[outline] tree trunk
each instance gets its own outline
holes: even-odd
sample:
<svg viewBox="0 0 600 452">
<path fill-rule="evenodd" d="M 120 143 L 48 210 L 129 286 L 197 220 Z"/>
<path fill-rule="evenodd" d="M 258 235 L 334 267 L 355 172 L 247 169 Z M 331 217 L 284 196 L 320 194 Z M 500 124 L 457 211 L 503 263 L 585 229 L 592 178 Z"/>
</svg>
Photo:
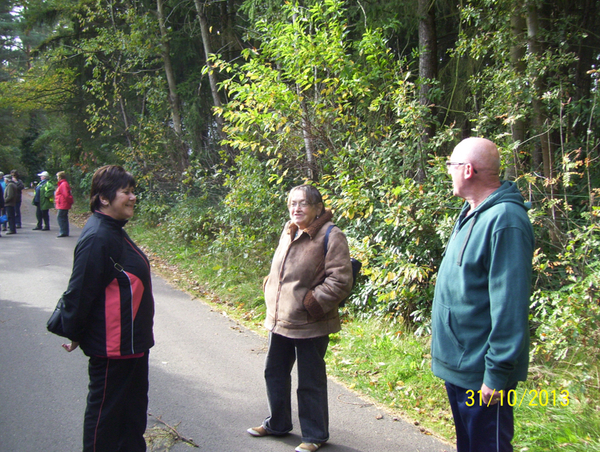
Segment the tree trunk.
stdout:
<svg viewBox="0 0 600 452">
<path fill-rule="evenodd" d="M 174 129 L 180 138 L 182 135 L 182 130 L 180 110 L 180 101 L 177 92 L 175 77 L 173 71 L 170 54 L 170 46 L 169 39 L 165 23 L 165 18 L 162 0 L 157 0 L 157 5 L 158 19 L 161 36 L 161 42 L 162 54 L 169 91 L 169 101 L 171 106 L 173 125 Z"/>
<path fill-rule="evenodd" d="M 574 51 L 578 56 L 575 66 L 575 80 L 574 103 L 584 99 L 589 99 L 592 88 L 592 78 L 588 72 L 594 67 L 597 56 L 597 45 L 600 39 L 592 33 L 586 33 L 586 36 Z M 581 5 L 582 7 L 579 25 L 580 29 L 585 30 L 593 30 L 597 27 L 599 10 L 598 0 L 584 0 Z M 579 121 L 574 125 L 572 133 L 574 137 L 587 135 L 586 130 L 589 126 L 585 121 Z M 585 152 L 591 152 L 590 146 L 586 146 Z"/>
<path fill-rule="evenodd" d="M 187 167 L 189 162 L 188 155 L 188 148 L 183 139 L 183 134 L 180 107 L 180 101 L 170 55 L 170 46 L 169 39 L 165 22 L 165 18 L 163 4 L 163 0 L 157 0 L 157 5 L 158 19 L 161 36 L 161 41 L 162 55 L 169 91 L 169 102 L 171 109 L 171 113 L 173 124 L 173 128 L 176 133 L 179 150 L 176 157 L 182 172 Z"/>
<path fill-rule="evenodd" d="M 430 117 L 433 118 L 435 115 L 434 107 L 430 107 L 431 102 L 429 98 L 429 94 L 432 86 L 430 81 L 436 79 L 438 74 L 437 53 L 437 38 L 435 18 L 435 0 L 418 0 L 418 9 L 419 25 L 418 29 L 419 39 L 419 71 L 420 87 L 419 98 L 421 105 L 429 107 L 431 111 Z M 427 121 L 423 128 L 422 139 L 422 154 L 425 153 L 425 146 L 435 133 L 435 127 L 432 121 Z M 420 155 L 416 177 L 417 180 L 421 180 L 424 176 L 424 159 L 425 155 Z"/>
<path fill-rule="evenodd" d="M 305 145 L 305 150 L 308 167 L 308 178 L 316 183 L 318 179 L 315 157 L 314 140 L 311 131 L 311 126 L 308 109 L 306 103 L 304 96 L 301 92 L 299 86 L 296 87 L 302 110 L 302 116 L 301 120 L 303 137 Z"/>
<path fill-rule="evenodd" d="M 209 60 L 213 53 L 210 44 L 209 28 L 205 12 L 205 4 L 203 4 L 198 0 L 194 0 L 200 25 L 201 33 L 205 55 L 207 68 L 208 68 L 208 75 L 214 107 L 220 108 L 222 105 L 218 91 L 216 75 Z M 217 114 L 215 117 L 218 127 L 219 136 L 222 136 L 223 119 L 221 115 Z"/>
<path fill-rule="evenodd" d="M 548 121 L 543 109 L 541 99 L 544 89 L 544 82 L 539 74 L 535 74 L 532 83 L 534 89 L 532 94 L 533 120 L 534 129 L 540 138 L 542 167 L 543 175 L 548 182 L 548 188 L 550 191 L 546 196 L 551 200 L 556 199 L 556 186 L 554 180 L 552 162 L 551 134 L 549 130 Z M 534 59 L 538 59 L 542 57 L 542 47 L 538 40 L 539 30 L 538 15 L 537 8 L 533 0 L 529 0 L 527 4 L 527 18 L 528 40 L 529 52 L 533 55 Z M 559 232 L 560 232 L 559 212 L 553 203 L 548 212 L 551 222 L 548 231 L 551 242 L 556 246 L 560 246 Z M 540 160 L 534 158 L 534 162 Z"/>
<path fill-rule="evenodd" d="M 119 103 L 123 120 L 125 128 L 125 135 L 128 143 L 128 147 L 132 150 L 133 146 L 129 129 L 129 123 L 128 118 L 126 112 L 125 104 L 122 96 L 119 96 Z"/>
<path fill-rule="evenodd" d="M 534 155 L 534 164 L 542 163 L 542 171 L 544 176 L 551 179 L 553 177 L 552 172 L 550 137 L 550 132 L 546 130 L 548 126 L 546 116 L 544 113 L 541 98 L 543 91 L 543 80 L 536 73 L 532 84 L 534 88 L 532 96 L 533 120 L 534 129 L 540 138 L 541 155 Z M 527 23 L 529 52 L 536 58 L 540 58 L 542 53 L 541 45 L 538 40 L 539 30 L 538 16 L 536 6 L 531 0 L 528 4 Z"/>
<path fill-rule="evenodd" d="M 521 5 L 519 1 L 511 16 L 511 35 L 513 42 L 510 52 L 510 59 L 511 65 L 517 77 L 521 78 L 525 76 L 526 66 L 524 59 L 526 50 L 523 44 L 523 37 L 526 27 L 526 22 L 521 12 Z M 511 161 L 507 162 L 505 174 L 505 179 L 510 180 L 515 180 L 518 174 L 519 162 L 519 149 L 521 144 L 525 139 L 525 121 L 517 118 L 511 126 L 512 139 L 515 144 L 511 157 Z"/>
</svg>

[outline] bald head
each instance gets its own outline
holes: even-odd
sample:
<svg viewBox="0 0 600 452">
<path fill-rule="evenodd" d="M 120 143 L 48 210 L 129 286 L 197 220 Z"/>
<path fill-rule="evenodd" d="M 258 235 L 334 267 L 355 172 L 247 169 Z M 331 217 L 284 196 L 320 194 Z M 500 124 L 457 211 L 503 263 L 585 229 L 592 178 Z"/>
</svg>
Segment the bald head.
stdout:
<svg viewBox="0 0 600 452">
<path fill-rule="evenodd" d="M 452 161 L 470 162 L 478 173 L 486 177 L 499 177 L 500 165 L 500 156 L 496 145 L 491 141 L 485 138 L 471 137 L 463 140 L 456 146 L 452 155 Z"/>
<path fill-rule="evenodd" d="M 450 159 L 449 172 L 452 178 L 454 194 L 466 200 L 474 210 L 488 195 L 492 193 L 501 185 L 499 176 L 500 164 L 500 157 L 497 147 L 492 141 L 482 138 L 468 138 L 460 142 L 455 148 Z"/>
</svg>

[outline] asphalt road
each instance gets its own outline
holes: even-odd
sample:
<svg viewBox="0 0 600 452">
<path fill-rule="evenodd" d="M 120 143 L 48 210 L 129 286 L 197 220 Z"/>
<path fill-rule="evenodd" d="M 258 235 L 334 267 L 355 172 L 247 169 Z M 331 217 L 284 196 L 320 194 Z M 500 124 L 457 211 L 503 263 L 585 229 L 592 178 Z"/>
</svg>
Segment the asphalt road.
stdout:
<svg viewBox="0 0 600 452">
<path fill-rule="evenodd" d="M 35 217 L 29 194 L 25 191 L 23 205 L 23 228 L 15 235 L 1 235 L 0 247 L 0 452 L 69 452 L 81 450 L 82 424 L 87 388 L 87 358 L 78 350 L 70 354 L 61 349 L 62 339 L 47 332 L 44 324 L 67 285 L 72 263 L 72 253 L 81 230 L 71 225 L 71 237 L 58 239 L 56 216 L 51 210 L 51 231 L 33 231 Z M 170 286 L 163 278 L 153 275 L 154 292 L 156 304 L 155 329 L 156 346 L 150 352 L 150 411 L 149 428 L 166 428 L 157 418 L 174 427 L 181 436 L 193 439 L 198 449 L 179 441 L 170 451 L 240 452 L 244 451 L 291 452 L 301 442 L 296 411 L 294 415 L 296 429 L 284 438 L 253 438 L 244 431 L 249 427 L 259 425 L 268 412 L 263 376 L 266 340 L 212 309 L 206 304 Z M 330 440 L 322 450 L 329 452 L 452 452 L 453 447 L 419 431 L 418 427 L 406 422 L 394 420 L 386 413 L 330 379 Z"/>
</svg>

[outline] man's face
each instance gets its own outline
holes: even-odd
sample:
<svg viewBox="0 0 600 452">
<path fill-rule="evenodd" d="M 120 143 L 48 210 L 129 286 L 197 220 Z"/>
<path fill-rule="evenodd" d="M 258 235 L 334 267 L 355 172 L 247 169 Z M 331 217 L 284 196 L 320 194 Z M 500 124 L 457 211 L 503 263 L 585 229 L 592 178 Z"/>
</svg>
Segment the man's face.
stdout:
<svg viewBox="0 0 600 452">
<path fill-rule="evenodd" d="M 455 148 L 448 162 L 448 172 L 452 178 L 453 186 L 453 195 L 456 196 L 461 197 L 461 191 L 464 184 L 464 171 L 465 167 L 463 163 L 461 152 Z"/>
</svg>

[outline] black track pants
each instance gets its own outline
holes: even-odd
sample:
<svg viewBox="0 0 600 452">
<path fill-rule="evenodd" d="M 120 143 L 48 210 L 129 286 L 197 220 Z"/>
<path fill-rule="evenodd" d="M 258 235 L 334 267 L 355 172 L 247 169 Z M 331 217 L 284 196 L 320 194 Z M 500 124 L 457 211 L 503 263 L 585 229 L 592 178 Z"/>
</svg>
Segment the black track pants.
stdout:
<svg viewBox="0 0 600 452">
<path fill-rule="evenodd" d="M 148 392 L 148 352 L 143 357 L 124 359 L 111 359 L 96 357 L 90 357 L 89 364 L 90 383 L 84 422 L 84 452 L 141 452 L 147 450 L 143 435 L 145 431 L 147 422 Z"/>
</svg>

